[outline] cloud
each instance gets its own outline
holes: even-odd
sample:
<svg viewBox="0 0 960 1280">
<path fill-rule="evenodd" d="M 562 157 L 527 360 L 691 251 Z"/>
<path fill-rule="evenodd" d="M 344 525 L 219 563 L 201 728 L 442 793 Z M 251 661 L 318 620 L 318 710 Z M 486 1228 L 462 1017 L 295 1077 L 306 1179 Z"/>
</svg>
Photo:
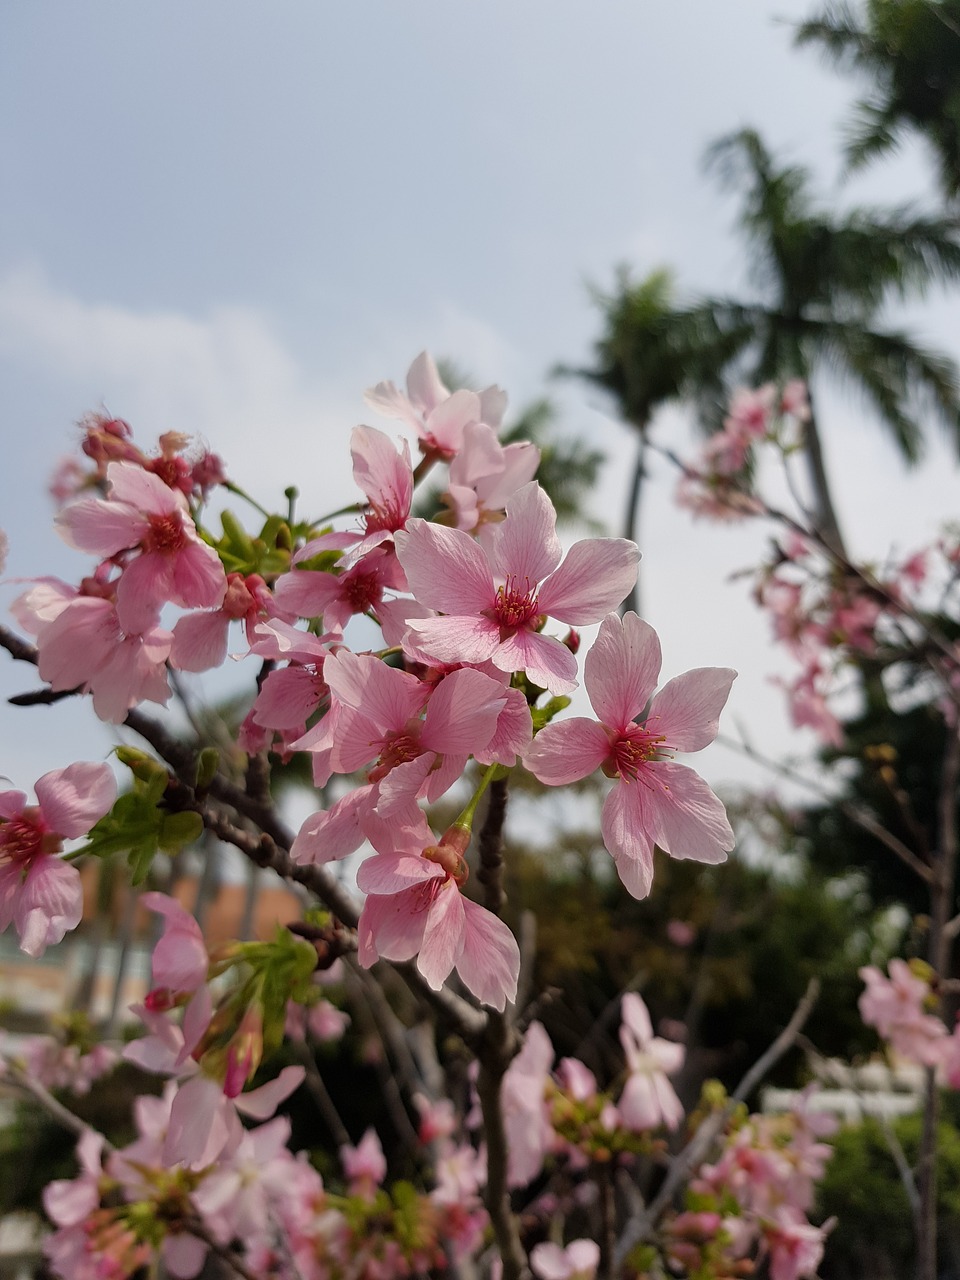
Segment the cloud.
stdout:
<svg viewBox="0 0 960 1280">
<path fill-rule="evenodd" d="M 241 484 L 254 485 L 269 505 L 294 480 L 311 501 L 336 506 L 345 486 L 351 484 L 347 438 L 362 411 L 362 387 L 317 388 L 284 346 L 267 316 L 253 307 L 217 306 L 197 317 L 170 310 L 125 307 L 111 302 L 87 302 L 57 288 L 36 268 L 21 268 L 0 281 L 0 353 L 28 373 L 64 382 L 76 396 L 77 412 L 102 404 L 130 421 L 142 443 L 171 428 L 202 437 L 226 458 L 231 473 Z"/>
</svg>

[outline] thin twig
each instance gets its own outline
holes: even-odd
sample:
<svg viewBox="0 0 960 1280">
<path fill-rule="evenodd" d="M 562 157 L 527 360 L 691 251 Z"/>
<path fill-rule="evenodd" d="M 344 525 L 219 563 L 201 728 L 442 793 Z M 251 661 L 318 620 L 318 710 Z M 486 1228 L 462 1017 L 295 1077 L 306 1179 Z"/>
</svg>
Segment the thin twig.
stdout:
<svg viewBox="0 0 960 1280">
<path fill-rule="evenodd" d="M 717 734 L 716 742 L 737 751 L 781 776 L 813 793 L 836 808 L 855 825 L 873 836 L 904 863 L 921 879 L 929 885 L 933 880 L 933 871 L 907 846 L 868 813 L 857 805 L 830 796 L 822 785 L 791 768 L 764 755 L 749 744 L 722 734 Z"/>
</svg>

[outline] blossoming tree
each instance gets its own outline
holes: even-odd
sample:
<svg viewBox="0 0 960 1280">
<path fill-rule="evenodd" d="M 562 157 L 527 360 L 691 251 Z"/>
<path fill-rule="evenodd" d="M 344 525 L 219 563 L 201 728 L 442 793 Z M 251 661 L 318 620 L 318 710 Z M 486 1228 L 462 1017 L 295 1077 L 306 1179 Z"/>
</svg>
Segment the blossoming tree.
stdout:
<svg viewBox="0 0 960 1280">
<path fill-rule="evenodd" d="M 58 526 L 67 543 L 92 557 L 73 583 L 45 576 L 25 586 L 11 607 L 21 632 L 0 631 L 11 658 L 35 665 L 43 687 L 19 702 L 90 696 L 94 715 L 123 729 L 120 795 L 111 764 L 84 761 L 36 780 L 36 804 L 21 790 L 0 791 L 0 922 L 36 957 L 80 922 L 79 860 L 125 855 L 134 883 L 150 885 L 155 854 L 183 849 L 206 830 L 302 893 L 304 919 L 268 939 L 209 950 L 197 922 L 172 898 L 149 887 L 141 901 L 159 918 L 150 989 L 134 1011 L 143 1031 L 121 1054 L 164 1083 L 135 1103 L 135 1140 L 117 1149 L 49 1092 L 64 1085 L 64 1061 L 48 1044 L 22 1044 L 7 1058 L 6 1077 L 78 1133 L 79 1176 L 46 1189 L 48 1264 L 65 1280 L 129 1276 L 156 1262 L 186 1280 L 214 1261 L 235 1274 L 288 1280 L 440 1274 L 564 1277 L 746 1274 L 759 1258 L 775 1280 L 814 1275 L 825 1231 L 808 1220 L 826 1154 L 823 1121 L 804 1108 L 779 1119 L 748 1117 L 741 1104 L 764 1070 L 791 1043 L 810 1007 L 807 1000 L 731 1099 L 713 1090 L 688 1119 L 669 1078 L 683 1064 L 684 1046 L 655 1035 L 645 1002 L 631 991 L 620 1002 L 622 1068 L 602 1081 L 577 1058 L 557 1058 L 522 977 L 528 959 L 503 917 L 504 830 L 510 773 L 524 769 L 552 789 L 600 772 L 612 781 L 602 811 L 602 837 L 625 892 L 642 899 L 655 880 L 655 855 L 722 863 L 735 841 L 722 804 L 695 770 L 675 759 L 710 745 L 736 672 L 707 666 L 660 683 L 661 649 L 655 630 L 633 612 L 616 612 L 635 583 L 639 549 L 622 538 L 587 538 L 562 551 L 552 501 L 536 481 L 537 447 L 498 442 L 505 398 L 500 389 L 449 392 L 426 353 L 412 364 L 404 391 L 384 382 L 367 395 L 370 406 L 399 420 L 421 454 L 414 468 L 409 439 L 361 425 L 350 436 L 354 478 L 363 497 L 326 520 L 268 513 L 250 530 L 218 499 L 234 488 L 222 460 L 172 432 L 144 451 L 125 422 L 97 416 L 84 424 L 85 467 L 61 472 Z M 342 1036 L 347 1017 L 335 1000 L 340 981 L 362 992 L 388 1049 L 395 1106 L 408 1132 L 414 1179 L 391 1179 L 375 1127 L 357 1139 L 342 1123 L 309 1047 L 300 1065 L 270 1066 L 282 1048 Z M 167 705 L 179 674 L 215 669 L 230 652 L 258 660 L 253 700 L 231 751 L 181 736 L 145 704 Z M 690 483 L 713 485 L 729 507 L 746 449 L 766 431 L 769 395 L 731 429 Z M 326 1178 L 290 1148 L 291 1120 L 276 1110 L 302 1087 L 318 1104 L 322 1128 L 339 1150 L 339 1170 Z M 294 832 L 271 792 L 271 757 L 308 759 L 318 806 Z M 447 468 L 441 508 L 428 520 L 412 515 L 416 485 L 433 469 Z M 398 979 L 444 1037 L 415 1035 L 390 996 Z M 600 627 L 583 660 L 583 681 L 595 717 L 565 715 L 580 676 L 578 627 Z M 84 1084 L 115 1062 L 114 1049 L 70 1059 Z M 461 811 L 436 831 L 428 808 L 452 792 Z M 444 1060 L 451 1039 L 470 1064 L 458 1090 Z M 354 890 L 330 866 L 362 850 Z"/>
</svg>

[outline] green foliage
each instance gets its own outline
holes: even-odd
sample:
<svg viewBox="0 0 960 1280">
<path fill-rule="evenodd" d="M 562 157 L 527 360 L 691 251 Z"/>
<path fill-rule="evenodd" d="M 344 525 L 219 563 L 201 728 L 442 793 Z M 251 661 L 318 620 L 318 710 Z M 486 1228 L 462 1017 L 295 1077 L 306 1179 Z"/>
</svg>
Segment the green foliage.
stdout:
<svg viewBox="0 0 960 1280">
<path fill-rule="evenodd" d="M 202 817 L 194 811 L 172 811 L 163 804 L 171 780 L 167 769 L 147 755 L 131 748 L 121 747 L 116 752 L 118 758 L 130 768 L 134 777 L 132 789 L 119 797 L 111 810 L 92 829 L 77 856 L 109 857 L 117 853 L 126 853 L 134 886 L 147 879 L 156 852 L 176 854 L 198 839 L 203 831 Z"/>
<path fill-rule="evenodd" d="M 215 549 L 228 573 L 237 572 L 244 575 L 257 574 L 267 579 L 289 569 L 291 552 L 295 538 L 310 536 L 310 530 L 305 526 L 295 526 L 292 530 L 289 523 L 280 515 L 268 515 L 257 535 L 251 536 L 232 512 L 226 508 L 221 514 L 222 536 L 217 540 L 208 532 L 205 539 Z"/>
<path fill-rule="evenodd" d="M 904 135 L 912 132 L 925 140 L 935 157 L 941 186 L 950 199 L 960 194 L 960 0 L 869 0 L 856 8 L 847 3 L 830 3 L 819 16 L 798 26 L 796 44 L 818 46 L 827 58 L 844 70 L 856 70 L 872 82 L 868 94 L 856 103 L 854 117 L 848 129 L 847 157 L 852 169 L 895 150 Z"/>
<path fill-rule="evenodd" d="M 915 1168 L 920 1146 L 921 1118 L 919 1114 L 892 1121 L 889 1130 L 873 1118 L 841 1129 L 831 1141 L 835 1152 L 819 1185 L 816 1218 L 837 1217 L 819 1273 L 825 1280 L 898 1280 L 913 1273 L 916 1247 L 910 1204 L 891 1146 L 898 1142 L 909 1166 Z M 943 1258 L 960 1248 L 960 1132 L 956 1124 L 960 1118 L 955 1097 L 944 1097 L 946 1112 L 937 1129 L 937 1210 Z"/>
</svg>

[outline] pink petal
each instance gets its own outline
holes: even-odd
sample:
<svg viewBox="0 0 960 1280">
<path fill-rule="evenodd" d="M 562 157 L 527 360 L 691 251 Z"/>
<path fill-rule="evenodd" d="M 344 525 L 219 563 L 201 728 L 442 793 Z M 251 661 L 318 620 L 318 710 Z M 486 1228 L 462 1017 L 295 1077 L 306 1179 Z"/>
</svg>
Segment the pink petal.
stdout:
<svg viewBox="0 0 960 1280">
<path fill-rule="evenodd" d="M 229 618 L 221 611 L 191 613 L 180 618 L 173 627 L 173 642 L 170 653 L 170 664 L 181 671 L 202 672 L 221 666 L 227 656 Z"/>
<path fill-rule="evenodd" d="M 450 454 L 457 453 L 462 446 L 464 429 L 469 423 L 479 421 L 481 410 L 479 394 L 461 388 L 440 403 L 428 414 L 424 427 L 424 434 L 428 437 L 432 437 L 438 447 Z"/>
<path fill-rule="evenodd" d="M 275 584 L 275 600 L 277 608 L 281 611 L 305 618 L 321 617 L 340 592 L 338 579 L 334 574 L 312 570 L 296 569 L 281 575 Z"/>
<path fill-rule="evenodd" d="M 439 989 L 457 962 L 462 949 L 465 929 L 465 916 L 463 900 L 454 881 L 446 880 L 435 894 L 433 903 L 428 913 L 416 967 L 433 990 Z"/>
<path fill-rule="evenodd" d="M 409 719 L 422 708 L 430 691 L 414 676 L 389 667 L 378 658 L 354 654 L 346 649 L 341 649 L 325 661 L 324 676 L 331 690 L 344 705 L 362 713 L 365 718 L 384 732 L 401 730 Z M 366 759 L 378 753 L 373 751 Z"/>
<path fill-rule="evenodd" d="M 444 663 L 482 663 L 494 657 L 500 647 L 500 633 L 498 625 L 486 617 L 461 616 L 410 620 L 408 633 L 414 643 L 427 654 Z M 515 670 L 520 668 L 512 667 L 508 670 Z"/>
<path fill-rule="evenodd" d="M 635 992 L 626 992 L 622 998 L 621 1003 L 621 1015 L 622 1023 L 626 1026 L 636 1039 L 640 1048 L 645 1049 L 653 1039 L 653 1029 L 648 1008 L 640 995 Z"/>
<path fill-rule="evenodd" d="M 173 565 L 171 557 L 154 552 L 147 552 L 139 555 L 125 567 L 117 587 L 116 598 L 117 612 L 121 627 L 129 635 L 138 635 L 157 623 L 161 606 L 175 598 L 173 583 Z"/>
<path fill-rule="evenodd" d="M 731 685 L 737 673 L 728 668 L 701 668 L 689 671 L 668 682 L 656 695 L 651 704 L 646 726 L 654 733 L 663 735 L 671 749 L 687 752 L 700 751 L 714 740 L 719 728 L 719 715 L 728 697 Z"/>
<path fill-rule="evenodd" d="M 468 755 L 487 746 L 496 729 L 499 714 L 505 704 L 504 690 L 498 683 L 479 671 L 462 669 L 445 676 L 430 697 L 421 738 L 424 746 L 439 753 L 455 753 Z"/>
<path fill-rule="evenodd" d="M 317 709 L 326 693 L 326 686 L 323 678 L 313 669 L 295 665 L 271 671 L 263 682 L 252 709 L 252 718 L 256 724 L 279 730 L 288 729 L 299 729 Z"/>
<path fill-rule="evenodd" d="M 66 838 L 76 838 L 87 834 L 94 824 L 112 808 L 117 796 L 117 784 L 112 770 L 105 764 L 78 762 L 65 768 L 48 772 L 36 782 L 35 791 L 45 820 L 51 830 Z"/>
<path fill-rule="evenodd" d="M 619 606 L 635 584 L 640 553 L 635 544 L 623 539 L 598 538 L 578 542 L 570 550 L 563 563 L 542 585 L 538 597 L 542 610 L 550 616 L 573 625 L 581 626 L 594 623 Z"/>
<path fill-rule="evenodd" d="M 500 763 L 510 767 L 516 764 L 517 757 L 526 751 L 532 740 L 532 719 L 530 709 L 521 690 L 505 688 L 506 703 L 498 718 L 497 727 L 493 737 L 486 748 L 473 752 L 475 757 L 481 764 Z"/>
<path fill-rule="evenodd" d="M 523 758 L 524 766 L 542 783 L 552 786 L 564 785 L 582 779 L 599 768 L 610 754 L 611 746 L 609 738 L 601 725 L 594 721 L 583 717 L 575 717 L 559 722 L 551 722 L 539 732 Z"/>
<path fill-rule="evenodd" d="M 181 1086 L 173 1100 L 167 1131 L 162 1150 L 162 1162 L 169 1167 L 181 1163 L 188 1167 L 201 1168 L 213 1162 L 223 1149 L 229 1138 L 229 1129 L 225 1112 L 229 1106 L 217 1081 L 198 1073 Z"/>
<path fill-rule="evenodd" d="M 43 954 L 47 946 L 60 942 L 67 931 L 76 928 L 82 918 L 83 896 L 79 874 L 76 867 L 53 857 L 39 856 L 32 861 L 14 905 L 14 919 L 20 939 L 20 949 L 35 958 Z"/>
<path fill-rule="evenodd" d="M 234 1104 L 239 1112 L 251 1118 L 262 1121 L 270 1118 L 275 1112 L 278 1106 L 293 1094 L 305 1077 L 305 1070 L 302 1066 L 295 1065 L 285 1067 L 276 1078 L 257 1088 L 241 1094 L 234 1099 Z"/>
<path fill-rule="evenodd" d="M 402 893 L 386 895 L 370 894 L 365 901 L 358 923 L 358 958 L 361 965 L 368 968 L 381 957 L 397 961 L 407 960 L 415 956 L 420 948 L 431 898 L 422 892 L 422 885 L 417 886 Z"/>
<path fill-rule="evenodd" d="M 355 851 L 362 843 L 364 838 L 360 821 L 372 802 L 372 786 L 362 786 L 354 789 L 327 810 L 316 813 L 305 820 L 291 847 L 291 857 L 301 865 L 329 862 L 340 859 Z"/>
<path fill-rule="evenodd" d="M 601 832 L 605 846 L 614 857 L 619 875 L 625 887 L 632 896 L 641 899 L 649 894 L 653 878 L 653 853 L 654 837 L 651 832 L 653 821 L 644 804 L 644 789 L 640 784 L 621 782 L 615 785 L 605 799 L 601 816 Z"/>
<path fill-rule="evenodd" d="M 399 453 L 389 438 L 382 432 L 368 426 L 356 426 L 351 433 L 351 450 L 354 479 L 369 499 L 388 514 L 399 518 L 398 527 L 410 510 L 413 491 L 413 479 L 408 447 L 404 441 L 403 453 Z"/>
<path fill-rule="evenodd" d="M 154 473 L 145 470 L 136 463 L 117 461 L 108 463 L 107 472 L 111 500 L 127 504 L 148 515 L 165 515 L 177 511 L 186 512 L 187 504 L 183 494 L 169 486 Z"/>
<path fill-rule="evenodd" d="M 549 691 L 552 695 L 562 695 L 573 691 L 577 686 L 577 662 L 573 654 L 556 638 L 532 631 L 522 630 L 504 640 L 490 656 L 496 668 L 508 672 L 525 671 L 530 680 Z"/>
<path fill-rule="evenodd" d="M 556 513 L 550 499 L 537 482 L 533 481 L 519 488 L 512 496 L 506 506 L 506 517 L 496 530 L 492 543 L 492 557 L 495 571 L 505 579 L 516 579 L 521 587 L 527 582 L 532 589 L 556 568 L 562 558 L 562 548 L 556 533 Z"/>
<path fill-rule="evenodd" d="M 671 762 L 659 762 L 648 766 L 648 777 L 657 779 L 646 791 L 649 811 L 654 817 L 656 843 L 673 857 L 712 863 L 725 861 L 727 852 L 734 847 L 735 838 L 721 801 L 697 773 L 688 767 Z"/>
<path fill-rule="evenodd" d="M 496 599 L 490 566 L 482 550 L 470 536 L 460 531 L 429 523 L 421 518 L 408 521 L 406 529 L 397 533 L 394 540 L 398 558 L 407 578 L 410 590 L 420 604 L 450 615 L 473 615 L 491 607 Z"/>
<path fill-rule="evenodd" d="M 414 359 L 407 373 L 406 385 L 409 398 L 422 414 L 427 415 L 450 396 L 450 392 L 441 379 L 435 363 L 429 352 L 423 351 Z"/>
<path fill-rule="evenodd" d="M 461 952 L 456 964 L 457 971 L 464 983 L 480 1002 L 501 1011 L 516 999 L 520 962 L 519 948 L 513 933 L 503 921 L 477 903 L 463 896 L 462 903 L 465 920 Z"/>
<path fill-rule="evenodd" d="M 357 872 L 357 884 L 362 892 L 375 895 L 396 895 L 424 882 L 444 877 L 444 872 L 439 865 L 417 854 L 407 852 L 379 853 L 365 860 Z"/>
<path fill-rule="evenodd" d="M 584 683 L 597 716 L 607 726 L 618 731 L 630 724 L 644 708 L 655 688 L 661 667 L 661 650 L 659 640 L 653 628 L 634 613 L 629 611 L 622 620 L 614 613 L 603 619 L 596 641 L 587 654 L 584 666 Z"/>
<path fill-rule="evenodd" d="M 338 728 L 331 755 L 332 768 L 339 773 L 352 773 L 367 766 L 378 757 L 385 747 L 388 737 L 384 730 L 364 715 L 346 708 L 341 708 L 338 717 Z"/>
<path fill-rule="evenodd" d="M 213 548 L 197 540 L 190 539 L 175 558 L 172 577 L 174 590 L 173 601 L 187 608 L 213 607 L 221 603 L 226 591 L 226 576 L 222 563 Z"/>
<path fill-rule="evenodd" d="M 166 1234 L 163 1240 L 161 1251 L 165 1268 L 177 1280 L 193 1280 L 202 1269 L 209 1247 L 206 1243 L 194 1236 L 181 1232 Z"/>
<path fill-rule="evenodd" d="M 138 511 L 124 504 L 100 499 L 83 499 L 64 508 L 55 519 L 55 524 L 62 538 L 72 547 L 104 557 L 110 557 L 125 549 L 138 546 L 149 529 L 149 520 Z"/>
</svg>

